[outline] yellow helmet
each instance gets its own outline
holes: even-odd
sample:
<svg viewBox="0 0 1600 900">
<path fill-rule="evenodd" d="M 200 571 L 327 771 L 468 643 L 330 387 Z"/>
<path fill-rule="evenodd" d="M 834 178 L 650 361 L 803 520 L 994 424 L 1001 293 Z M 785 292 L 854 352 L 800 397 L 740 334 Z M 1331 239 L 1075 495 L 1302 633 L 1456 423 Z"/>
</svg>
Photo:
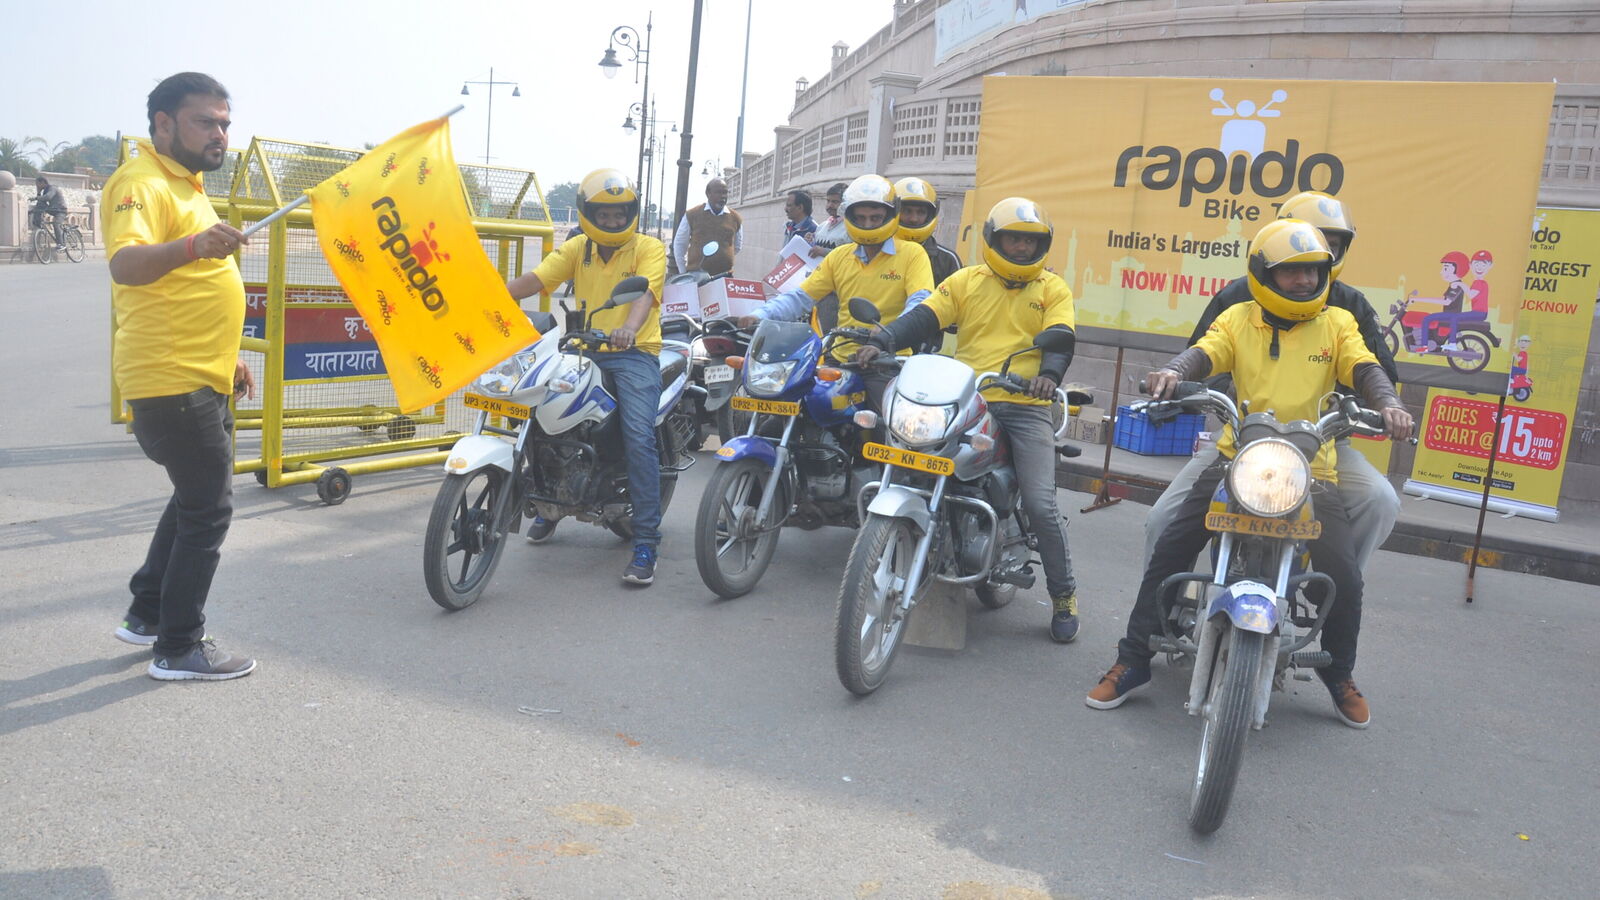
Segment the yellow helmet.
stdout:
<svg viewBox="0 0 1600 900">
<path fill-rule="evenodd" d="M 983 254 L 985 263 L 1006 282 L 1027 282 L 1038 278 L 1044 267 L 1044 261 L 1052 242 L 1053 228 L 1045 211 L 1032 201 L 1021 197 L 1011 197 L 1002 200 L 993 206 L 983 226 Z M 1039 238 L 1035 254 L 1028 260 L 1016 260 L 1003 255 L 998 246 L 997 235 L 1002 232 L 1033 235 Z"/>
<path fill-rule="evenodd" d="M 928 238 L 933 232 L 937 224 L 939 209 L 937 194 L 932 185 L 925 180 L 917 177 L 907 177 L 895 183 L 894 188 L 898 199 L 897 209 L 902 212 L 908 203 L 915 203 L 930 207 L 930 217 L 924 225 L 914 228 L 904 225 L 902 215 L 902 223 L 895 236 L 913 242 L 920 243 Z"/>
<path fill-rule="evenodd" d="M 580 183 L 577 194 L 577 213 L 584 235 L 597 244 L 615 247 L 626 243 L 636 232 L 639 213 L 639 196 L 627 175 L 617 169 L 597 169 L 584 177 Z M 627 218 L 625 224 L 618 229 L 604 229 L 595 222 L 594 215 L 599 207 L 608 205 L 621 206 Z"/>
<path fill-rule="evenodd" d="M 1325 233 L 1332 232 L 1342 235 L 1344 246 L 1334 255 L 1330 278 L 1337 280 L 1343 267 L 1349 248 L 1357 233 L 1348 209 L 1343 202 L 1328 194 L 1316 191 L 1305 191 L 1291 197 L 1280 206 L 1278 219 L 1298 219 L 1309 222 Z"/>
<path fill-rule="evenodd" d="M 895 187 L 885 178 L 875 174 L 861 175 L 850 183 L 844 193 L 841 208 L 848 236 L 857 244 L 880 244 L 894 235 L 898 228 L 898 222 Z M 868 229 L 857 226 L 853 219 L 852 211 L 855 206 L 874 203 L 887 209 L 887 215 L 883 223 L 876 228 Z"/>
<path fill-rule="evenodd" d="M 1279 319 L 1294 322 L 1312 319 L 1324 309 L 1329 292 L 1332 255 L 1320 230 L 1307 221 L 1295 219 L 1279 219 L 1264 226 L 1251 242 L 1247 267 L 1247 281 L 1252 298 L 1267 312 Z M 1318 282 L 1314 290 L 1305 296 L 1293 296 L 1279 289 L 1270 273 L 1273 268 L 1285 264 L 1310 264 L 1317 267 Z"/>
</svg>

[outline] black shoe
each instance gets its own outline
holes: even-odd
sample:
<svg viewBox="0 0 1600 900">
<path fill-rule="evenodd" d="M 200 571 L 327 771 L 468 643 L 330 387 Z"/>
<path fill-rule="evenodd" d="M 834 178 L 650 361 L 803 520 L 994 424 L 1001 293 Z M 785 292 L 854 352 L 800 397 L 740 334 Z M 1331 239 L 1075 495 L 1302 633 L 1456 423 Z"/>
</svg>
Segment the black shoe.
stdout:
<svg viewBox="0 0 1600 900">
<path fill-rule="evenodd" d="M 1059 643 L 1069 643 L 1077 637 L 1079 629 L 1078 607 L 1076 593 L 1074 592 L 1066 596 L 1052 599 L 1053 613 L 1050 629 L 1052 639 Z"/>
<path fill-rule="evenodd" d="M 535 515 L 531 522 L 526 535 L 528 542 L 536 544 L 545 542 L 553 535 L 559 520 L 546 519 L 541 516 Z"/>
<path fill-rule="evenodd" d="M 153 679 L 170 681 L 185 680 L 225 680 L 242 677 L 251 673 L 257 665 L 253 659 L 233 656 L 217 648 L 214 641 L 207 639 L 201 641 L 185 654 L 176 657 L 158 656 L 149 664 L 148 673 Z"/>
<path fill-rule="evenodd" d="M 113 631 L 113 635 L 118 639 L 130 644 L 145 646 L 153 645 L 157 639 L 157 627 L 130 613 L 125 618 L 121 625 Z"/>
<path fill-rule="evenodd" d="M 633 584 L 646 585 L 652 584 L 656 565 L 657 552 L 655 547 L 645 544 L 639 544 L 635 547 L 633 559 L 622 575 L 624 582 Z"/>
</svg>

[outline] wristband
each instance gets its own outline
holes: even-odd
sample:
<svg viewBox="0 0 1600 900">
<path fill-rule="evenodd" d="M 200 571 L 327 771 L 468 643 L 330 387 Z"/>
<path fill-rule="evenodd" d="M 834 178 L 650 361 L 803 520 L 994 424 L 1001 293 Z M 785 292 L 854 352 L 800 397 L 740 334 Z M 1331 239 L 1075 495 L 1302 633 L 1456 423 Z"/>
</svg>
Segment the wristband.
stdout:
<svg viewBox="0 0 1600 900">
<path fill-rule="evenodd" d="M 186 254 L 189 261 L 193 261 L 197 259 L 194 249 L 194 245 L 197 234 L 191 234 L 186 241 Z"/>
</svg>

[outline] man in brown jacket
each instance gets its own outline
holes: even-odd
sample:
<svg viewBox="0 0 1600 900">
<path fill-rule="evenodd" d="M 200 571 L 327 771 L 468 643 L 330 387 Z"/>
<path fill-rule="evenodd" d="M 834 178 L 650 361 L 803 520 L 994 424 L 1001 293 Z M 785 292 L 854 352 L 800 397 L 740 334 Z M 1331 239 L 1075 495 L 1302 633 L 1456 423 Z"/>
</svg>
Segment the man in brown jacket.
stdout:
<svg viewBox="0 0 1600 900">
<path fill-rule="evenodd" d="M 724 274 L 732 271 L 735 255 L 742 247 L 742 217 L 726 206 L 728 193 L 727 184 L 718 177 L 706 185 L 706 205 L 686 212 L 678 224 L 673 241 L 673 255 L 679 273 L 703 270 L 712 275 Z M 714 241 L 718 249 L 709 257 L 703 256 L 703 248 Z"/>
</svg>

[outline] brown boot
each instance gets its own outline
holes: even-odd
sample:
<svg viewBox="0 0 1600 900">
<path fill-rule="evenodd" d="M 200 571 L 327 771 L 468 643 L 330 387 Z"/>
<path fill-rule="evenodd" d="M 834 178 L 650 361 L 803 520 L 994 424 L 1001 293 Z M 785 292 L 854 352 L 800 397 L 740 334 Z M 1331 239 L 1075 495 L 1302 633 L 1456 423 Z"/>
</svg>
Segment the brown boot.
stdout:
<svg viewBox="0 0 1600 900">
<path fill-rule="evenodd" d="M 1366 729 L 1370 723 L 1371 717 L 1368 703 L 1351 678 L 1347 677 L 1339 681 L 1326 683 L 1341 722 L 1355 729 Z"/>
</svg>

